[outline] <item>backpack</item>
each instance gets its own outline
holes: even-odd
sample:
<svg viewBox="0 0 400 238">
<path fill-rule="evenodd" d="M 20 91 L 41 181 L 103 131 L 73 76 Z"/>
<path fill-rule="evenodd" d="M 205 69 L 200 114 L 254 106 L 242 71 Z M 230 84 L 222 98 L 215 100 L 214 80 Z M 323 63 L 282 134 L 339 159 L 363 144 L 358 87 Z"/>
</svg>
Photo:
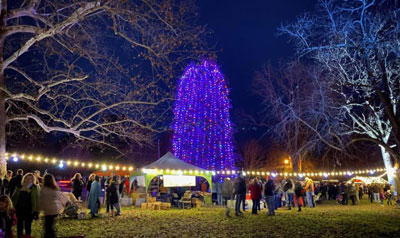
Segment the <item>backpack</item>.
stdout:
<svg viewBox="0 0 400 238">
<path fill-rule="evenodd" d="M 292 183 L 290 179 L 285 185 L 283 191 L 285 192 L 292 188 Z"/>
</svg>

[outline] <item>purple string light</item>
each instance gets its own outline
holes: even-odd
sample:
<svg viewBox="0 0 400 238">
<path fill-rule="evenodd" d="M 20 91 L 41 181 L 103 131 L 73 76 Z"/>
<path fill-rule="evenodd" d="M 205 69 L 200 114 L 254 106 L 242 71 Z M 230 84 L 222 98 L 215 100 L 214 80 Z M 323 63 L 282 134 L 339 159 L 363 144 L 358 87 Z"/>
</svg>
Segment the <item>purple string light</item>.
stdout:
<svg viewBox="0 0 400 238">
<path fill-rule="evenodd" d="M 174 121 L 172 127 L 174 131 L 173 140 L 173 151 L 176 156 L 184 161 L 202 168 L 212 170 L 234 169 L 233 152 L 233 134 L 232 125 L 229 115 L 229 111 L 231 107 L 229 97 L 229 90 L 225 80 L 217 65 L 213 61 L 205 60 L 196 65 L 192 64 L 186 69 L 184 75 L 180 78 L 174 110 Z"/>
</svg>

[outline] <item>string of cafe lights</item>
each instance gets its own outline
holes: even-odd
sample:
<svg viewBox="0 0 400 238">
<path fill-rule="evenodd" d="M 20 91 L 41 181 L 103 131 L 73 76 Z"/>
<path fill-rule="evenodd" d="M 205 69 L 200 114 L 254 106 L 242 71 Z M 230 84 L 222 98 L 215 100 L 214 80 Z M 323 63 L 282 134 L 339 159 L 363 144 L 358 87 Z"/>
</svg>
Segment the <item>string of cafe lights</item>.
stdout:
<svg viewBox="0 0 400 238">
<path fill-rule="evenodd" d="M 51 158 L 39 156 L 29 155 L 14 153 L 10 154 L 6 152 L 6 160 L 15 162 L 24 161 L 40 163 L 52 164 L 60 168 L 71 167 L 79 168 L 96 169 L 100 169 L 104 171 L 110 170 L 113 171 L 133 171 L 134 167 L 131 165 L 114 164 L 93 162 L 89 161 L 83 162 L 76 160 L 66 160 L 55 158 Z"/>
<path fill-rule="evenodd" d="M 381 172 L 385 172 L 386 168 L 374 168 L 376 169 L 354 170 L 347 170 L 327 172 L 328 171 L 314 172 L 301 172 L 297 173 L 293 172 L 284 172 L 262 171 L 251 171 L 229 170 L 212 171 L 208 170 L 187 170 L 165 169 L 142 169 L 142 172 L 150 174 L 164 174 L 162 173 L 173 174 L 200 175 L 205 174 L 218 175 L 233 176 L 241 173 L 246 176 L 270 176 L 274 177 L 278 176 L 295 177 L 321 177 L 326 178 L 334 176 L 348 176 L 366 174 L 372 175 Z M 131 165 L 91 162 L 92 161 L 83 162 L 76 160 L 66 160 L 55 158 L 51 158 L 40 156 L 29 155 L 14 153 L 10 154 L 6 152 L 6 160 L 14 162 L 24 161 L 40 163 L 52 164 L 61 168 L 69 167 L 76 168 L 99 169 L 103 171 L 134 171 L 135 167 Z M 395 174 L 395 172 L 398 168 L 394 167 L 391 172 Z"/>
</svg>

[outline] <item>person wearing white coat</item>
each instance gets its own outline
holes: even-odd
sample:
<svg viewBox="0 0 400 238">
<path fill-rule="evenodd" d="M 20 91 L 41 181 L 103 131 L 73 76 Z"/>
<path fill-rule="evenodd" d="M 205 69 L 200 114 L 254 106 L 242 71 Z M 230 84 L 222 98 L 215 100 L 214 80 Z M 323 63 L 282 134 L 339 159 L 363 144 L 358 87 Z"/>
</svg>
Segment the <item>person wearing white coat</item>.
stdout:
<svg viewBox="0 0 400 238">
<path fill-rule="evenodd" d="M 44 228 L 45 232 L 44 237 L 47 238 L 51 238 L 56 237 L 56 233 L 54 227 L 54 223 L 55 219 L 59 214 L 62 208 L 60 197 L 60 190 L 55 180 L 54 176 L 50 174 L 45 174 L 44 179 L 43 187 L 40 192 L 39 201 L 39 208 L 44 211 L 45 219 Z"/>
</svg>

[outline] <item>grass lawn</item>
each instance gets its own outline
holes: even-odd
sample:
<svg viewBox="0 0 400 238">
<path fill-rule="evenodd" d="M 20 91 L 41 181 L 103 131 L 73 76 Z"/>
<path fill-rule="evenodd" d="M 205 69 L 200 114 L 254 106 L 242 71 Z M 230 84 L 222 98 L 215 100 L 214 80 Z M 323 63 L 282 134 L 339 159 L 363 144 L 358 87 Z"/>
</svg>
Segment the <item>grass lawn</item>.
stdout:
<svg viewBox="0 0 400 238">
<path fill-rule="evenodd" d="M 290 211 L 285 208 L 281 208 L 276 212 L 276 216 L 268 216 L 265 209 L 258 215 L 252 215 L 250 211 L 246 211 L 243 217 L 234 217 L 228 218 L 224 216 L 224 209 L 219 207 L 207 207 L 198 209 L 182 210 L 177 209 L 156 211 L 142 210 L 138 208 L 123 208 L 122 216 L 114 218 L 104 215 L 98 218 L 84 220 L 64 219 L 59 219 L 57 224 L 58 236 L 86 235 L 85 237 L 205 237 L 400 237 L 400 210 L 393 207 L 371 204 L 365 200 L 358 206 L 345 206 L 336 204 L 332 202 L 323 204 L 313 209 L 305 208 L 301 213 L 295 209 Z M 42 220 L 34 221 L 33 228 L 33 235 L 41 238 L 42 226 Z M 101 212 L 106 211 L 103 207 Z"/>
</svg>

